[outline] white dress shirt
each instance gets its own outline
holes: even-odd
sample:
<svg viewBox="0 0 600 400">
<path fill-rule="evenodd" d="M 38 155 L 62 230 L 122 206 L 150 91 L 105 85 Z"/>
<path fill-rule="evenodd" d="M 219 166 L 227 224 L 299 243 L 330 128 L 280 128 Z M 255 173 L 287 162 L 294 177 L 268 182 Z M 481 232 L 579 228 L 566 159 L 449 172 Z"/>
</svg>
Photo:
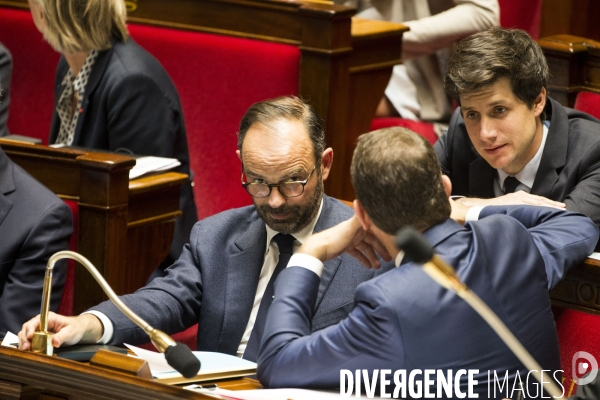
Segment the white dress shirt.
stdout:
<svg viewBox="0 0 600 400">
<path fill-rule="evenodd" d="M 549 121 L 543 121 L 543 134 L 542 141 L 538 150 L 532 159 L 516 174 L 513 176 L 521 183 L 516 187 L 515 191 L 523 191 L 530 193 L 537 174 L 545 145 L 549 129 Z M 501 169 L 497 169 L 496 177 L 494 180 L 493 188 L 495 197 L 499 197 L 505 194 L 502 189 L 505 179 L 510 175 Z M 476 206 L 469 209 L 465 217 L 465 222 L 478 220 L 479 214 L 483 206 Z"/>
</svg>

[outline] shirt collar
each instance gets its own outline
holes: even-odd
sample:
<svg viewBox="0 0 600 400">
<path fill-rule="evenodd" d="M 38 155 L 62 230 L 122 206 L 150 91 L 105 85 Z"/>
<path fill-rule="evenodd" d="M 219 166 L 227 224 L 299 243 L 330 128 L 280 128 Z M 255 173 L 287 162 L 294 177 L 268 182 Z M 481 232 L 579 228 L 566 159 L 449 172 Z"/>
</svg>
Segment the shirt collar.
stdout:
<svg viewBox="0 0 600 400">
<path fill-rule="evenodd" d="M 543 121 L 543 135 L 541 145 L 533 158 L 516 174 L 513 176 L 530 189 L 532 188 L 540 163 L 548 133 L 550 124 L 549 121 Z M 501 169 L 497 169 L 500 188 L 503 188 L 504 182 L 509 175 Z"/>
<path fill-rule="evenodd" d="M 98 55 L 98 51 L 94 49 L 89 52 L 89 53 L 76 77 L 73 77 L 73 74 L 70 68 L 65 76 L 62 81 L 62 86 L 66 86 L 70 85 L 79 95 L 83 94 L 85 92 L 85 88 L 89 79 L 89 74 L 82 74 L 81 71 L 86 70 L 91 71 L 94 64 Z"/>
<path fill-rule="evenodd" d="M 322 211 L 323 201 L 323 197 L 321 199 L 318 212 L 314 219 L 304 228 L 298 232 L 292 234 L 296 241 L 300 242 L 300 244 L 304 243 L 312 234 Z M 279 233 L 271 228 L 265 224 L 267 235 L 266 247 L 265 254 L 268 253 L 270 244 L 274 236 Z"/>
</svg>

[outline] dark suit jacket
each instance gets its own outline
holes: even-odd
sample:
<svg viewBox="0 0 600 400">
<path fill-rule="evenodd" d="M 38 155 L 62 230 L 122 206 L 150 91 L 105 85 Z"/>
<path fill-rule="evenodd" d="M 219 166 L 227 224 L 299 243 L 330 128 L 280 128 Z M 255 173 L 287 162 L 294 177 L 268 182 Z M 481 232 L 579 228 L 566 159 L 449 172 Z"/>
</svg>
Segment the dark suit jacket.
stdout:
<svg viewBox="0 0 600 400">
<path fill-rule="evenodd" d="M 19 332 L 22 324 L 40 312 L 42 293 L 46 264 L 50 256 L 59 251 L 68 249 L 70 237 L 73 231 L 71 211 L 68 206 L 45 187 L 12 162 L 0 148 L 0 339 L 9 331 L 15 334 Z M 66 274 L 66 263 L 60 262 L 55 266 L 53 278 L 51 310 L 58 311 Z"/>
<path fill-rule="evenodd" d="M 133 154 L 177 158 L 182 164 L 176 170 L 190 175 L 189 159 L 185 125 L 178 93 L 170 78 L 158 61 L 136 43 L 133 39 L 129 38 L 125 44 L 114 39 L 112 48 L 100 52 L 91 71 L 76 128 L 73 146 L 102 150 L 123 152 Z M 182 187 L 180 204 L 183 215 L 178 219 L 171 254 L 171 263 L 176 260 L 188 238 L 193 224 L 198 220 L 190 183 Z M 61 83 L 69 68 L 63 55 L 60 60 L 57 68 L 55 84 L 55 108 L 52 120 L 49 143 L 55 143 L 60 129 L 60 119 L 56 111 L 56 105 L 64 89 Z"/>
<path fill-rule="evenodd" d="M 566 203 L 568 210 L 580 212 L 590 217 L 600 227 L 600 149 L 600 121 L 587 114 L 564 107 L 549 97 L 545 111 L 551 123 L 537 174 L 530 193 Z M 494 198 L 493 183 L 496 172 L 475 150 L 468 136 L 458 108 L 451 119 L 448 132 L 442 136 L 434 146 L 444 173 L 450 177 L 453 186 L 452 194 L 472 197 L 487 198 Z"/>
<path fill-rule="evenodd" d="M 155 280 L 134 294 L 122 297 L 123 301 L 153 326 L 170 333 L 179 332 L 199 322 L 198 341 L 198 350 L 235 354 L 248 322 L 255 296 L 266 247 L 266 227 L 253 205 L 224 212 L 198 222 L 194 227 L 190 241 L 176 263 L 166 270 L 166 277 Z M 342 320 L 353 307 L 353 292 L 358 284 L 373 277 L 376 273 L 363 267 L 358 261 L 347 255 L 343 255 L 327 263 L 319 287 L 311 329 L 316 331 Z M 106 302 L 95 308 L 106 314 L 113 322 L 115 329 L 112 344 L 149 342 L 147 335 L 120 313 L 112 304 Z M 327 229 L 351 217 L 354 210 L 334 199 L 324 196 L 321 214 L 315 228 L 315 232 Z M 388 270 L 393 266 L 387 262 L 378 273 Z"/>
<path fill-rule="evenodd" d="M 488 370 L 496 370 L 503 378 L 506 370 L 512 378 L 518 370 L 522 377 L 527 377 L 527 371 L 483 319 L 453 292 L 447 291 L 426 275 L 420 266 L 406 260 L 400 267 L 359 286 L 356 291 L 356 306 L 347 318 L 337 325 L 313 334 L 309 323 L 318 289 L 318 276 L 305 268 L 289 267 L 281 273 L 275 285 L 275 297 L 268 314 L 258 361 L 258 377 L 267 387 L 340 387 L 340 369 L 368 369 L 371 377 L 373 369 L 407 370 L 407 377 L 413 369 L 452 369 L 478 369 L 476 390 L 485 398 L 487 393 Z M 592 250 L 598 238 L 598 228 L 584 215 L 543 207 L 513 206 L 509 207 L 484 207 L 479 221 L 461 226 L 450 219 L 425 231 L 423 235 L 434 247 L 439 256 L 455 268 L 458 275 L 503 321 L 544 369 L 556 371 L 560 368 L 558 341 L 549 299 L 544 264 L 552 264 L 564 274 L 572 266 L 582 261 Z M 467 384 L 465 375 L 461 385 L 464 393 Z"/>
</svg>

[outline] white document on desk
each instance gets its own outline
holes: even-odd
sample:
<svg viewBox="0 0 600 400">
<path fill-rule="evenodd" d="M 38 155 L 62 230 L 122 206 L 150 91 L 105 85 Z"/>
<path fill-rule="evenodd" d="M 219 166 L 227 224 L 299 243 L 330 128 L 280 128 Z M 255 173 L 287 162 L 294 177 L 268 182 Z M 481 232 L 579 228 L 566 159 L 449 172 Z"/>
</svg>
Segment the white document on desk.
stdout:
<svg viewBox="0 0 600 400">
<path fill-rule="evenodd" d="M 588 257 L 596 260 L 600 260 L 600 254 L 599 252 L 595 252 L 593 253 Z"/>
<path fill-rule="evenodd" d="M 180 161 L 174 158 L 170 158 L 149 156 L 143 156 L 139 157 L 136 157 L 136 165 L 130 170 L 129 177 L 131 180 L 149 173 L 156 172 L 160 172 L 170 170 L 177 167 L 181 165 Z"/>
<path fill-rule="evenodd" d="M 153 377 L 160 380 L 164 383 L 170 384 L 179 382 L 173 382 L 181 379 L 181 383 L 199 381 L 205 380 L 209 378 L 218 379 L 221 377 L 228 377 L 250 375 L 255 373 L 256 369 L 256 363 L 227 354 L 212 352 L 201 352 L 195 351 L 191 352 L 201 361 L 201 369 L 196 377 L 185 379 L 167 363 L 164 354 L 139 348 L 131 345 L 125 344 L 136 356 L 145 360 L 148 362 Z"/>
<path fill-rule="evenodd" d="M 0 345 L 6 347 L 10 347 L 17 348 L 19 343 L 18 336 L 9 331 L 8 330 L 1 344 Z"/>
</svg>

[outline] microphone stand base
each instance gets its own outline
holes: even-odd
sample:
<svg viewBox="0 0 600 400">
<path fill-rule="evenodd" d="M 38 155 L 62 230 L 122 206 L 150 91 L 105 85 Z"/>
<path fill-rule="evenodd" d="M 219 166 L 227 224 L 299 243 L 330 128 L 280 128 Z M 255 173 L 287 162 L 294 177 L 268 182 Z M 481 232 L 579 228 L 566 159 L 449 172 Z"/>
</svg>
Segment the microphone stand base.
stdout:
<svg viewBox="0 0 600 400">
<path fill-rule="evenodd" d="M 34 332 L 32 340 L 32 345 L 31 350 L 36 353 L 42 353 L 51 356 L 53 355 L 53 349 L 52 343 L 53 333 L 45 332 Z"/>
</svg>

